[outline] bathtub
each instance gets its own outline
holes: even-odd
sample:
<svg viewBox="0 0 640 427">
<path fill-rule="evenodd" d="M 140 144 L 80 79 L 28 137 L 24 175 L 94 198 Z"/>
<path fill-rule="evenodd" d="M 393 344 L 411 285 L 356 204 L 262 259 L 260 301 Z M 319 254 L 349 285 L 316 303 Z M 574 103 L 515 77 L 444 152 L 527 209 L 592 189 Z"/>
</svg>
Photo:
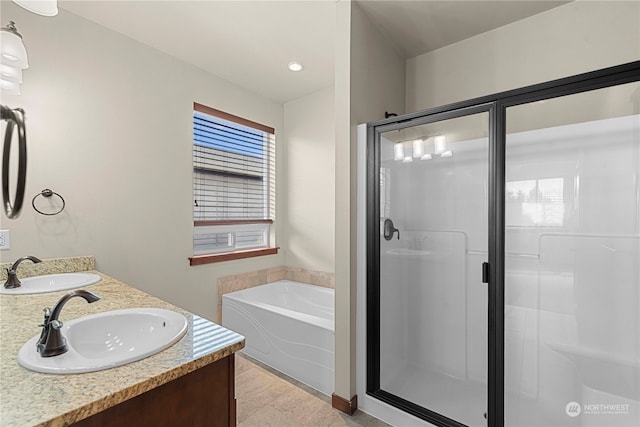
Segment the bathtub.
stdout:
<svg viewBox="0 0 640 427">
<path fill-rule="evenodd" d="M 235 292 L 224 294 L 222 298 L 222 325 L 246 337 L 246 345 L 242 352 L 303 383 L 327 395 L 332 395 L 334 388 L 334 290 L 317 286 L 304 284 L 287 280 L 283 280 Z"/>
</svg>

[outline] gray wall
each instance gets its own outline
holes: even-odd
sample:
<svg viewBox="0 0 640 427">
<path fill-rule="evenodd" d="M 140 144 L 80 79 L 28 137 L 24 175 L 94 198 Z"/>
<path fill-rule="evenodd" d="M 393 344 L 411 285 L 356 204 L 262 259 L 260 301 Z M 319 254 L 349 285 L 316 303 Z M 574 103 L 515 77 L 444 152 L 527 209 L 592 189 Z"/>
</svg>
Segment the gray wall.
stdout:
<svg viewBox="0 0 640 427">
<path fill-rule="evenodd" d="M 384 118 L 385 111 L 404 113 L 405 61 L 393 48 L 387 38 L 382 35 L 357 3 L 338 2 L 337 7 L 336 68 L 336 177 L 335 225 L 336 229 L 335 267 L 336 281 L 336 337 L 335 350 L 336 394 L 348 400 L 356 394 L 356 268 L 357 256 L 356 227 L 357 223 L 356 190 L 356 177 L 365 171 L 357 170 L 357 148 L 356 125 Z"/>
<path fill-rule="evenodd" d="M 25 70 L 21 96 L 3 96 L 2 104 L 25 108 L 27 115 L 29 158 L 25 209 L 16 221 L 1 217 L 3 229 L 11 230 L 11 250 L 0 252 L 3 261 L 10 261 L 27 254 L 48 258 L 95 254 L 98 269 L 103 272 L 193 312 L 211 319 L 216 317 L 217 277 L 284 264 L 284 254 L 192 267 L 187 264 L 192 251 L 192 105 L 194 101 L 274 127 L 279 138 L 283 136 L 283 106 L 244 90 L 203 71 L 61 9 L 58 17 L 46 18 L 29 13 L 9 1 L 1 1 L 2 20 L 14 20 L 23 36 L 29 54 L 30 68 Z M 36 214 L 28 202 L 44 188 L 51 188 L 65 197 L 68 206 L 62 214 L 50 218 Z M 282 237 L 283 221 L 279 216 L 275 226 Z M 278 186 L 282 188 L 283 167 L 280 163 Z M 278 199 L 278 214 L 283 212 L 282 200 Z M 280 144 L 277 153 L 281 157 L 284 144 Z"/>
<path fill-rule="evenodd" d="M 283 190 L 279 194 L 283 202 L 283 213 L 286 223 L 283 233 L 282 245 L 285 249 L 286 263 L 290 266 L 330 272 L 334 272 L 334 256 L 335 154 L 335 133 L 334 86 L 327 88 L 284 104 L 285 142 L 283 161 Z"/>
<path fill-rule="evenodd" d="M 406 91 L 407 111 L 411 112 L 556 79 L 633 61 L 640 60 L 640 2 L 634 1 L 576 1 L 567 4 L 411 59 L 407 60 Z"/>
</svg>

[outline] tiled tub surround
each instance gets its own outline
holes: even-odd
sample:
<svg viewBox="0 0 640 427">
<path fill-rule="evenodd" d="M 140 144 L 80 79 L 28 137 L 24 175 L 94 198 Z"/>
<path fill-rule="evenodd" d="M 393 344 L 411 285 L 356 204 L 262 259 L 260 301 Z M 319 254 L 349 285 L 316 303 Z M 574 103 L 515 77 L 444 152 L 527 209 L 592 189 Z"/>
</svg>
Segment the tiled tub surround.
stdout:
<svg viewBox="0 0 640 427">
<path fill-rule="evenodd" d="M 102 280 L 88 289 L 101 297 L 100 301 L 90 305 L 78 298 L 68 301 L 62 313 L 62 321 L 100 312 L 126 308 L 151 307 L 169 309 L 182 314 L 188 319 L 188 330 L 186 335 L 172 347 L 138 362 L 106 370 L 91 373 L 71 375 L 49 375 L 32 372 L 18 365 L 16 358 L 19 349 L 27 340 L 39 332 L 38 324 L 42 323 L 42 309 L 54 305 L 67 291 L 26 296 L 0 295 L 0 313 L 2 321 L 0 332 L 0 421 L 3 427 L 24 426 L 62 426 L 81 420 L 119 404 L 229 356 L 244 347 L 244 338 L 217 325 L 96 271 L 90 271 L 101 276 Z M 194 326 L 198 332 L 194 335 Z"/>
<path fill-rule="evenodd" d="M 280 266 L 272 268 L 222 277 L 218 279 L 218 299 L 217 322 L 221 324 L 222 316 L 222 295 L 228 293 L 258 286 L 282 280 L 287 280 L 335 289 L 335 275 L 331 273 L 295 267 Z"/>
</svg>

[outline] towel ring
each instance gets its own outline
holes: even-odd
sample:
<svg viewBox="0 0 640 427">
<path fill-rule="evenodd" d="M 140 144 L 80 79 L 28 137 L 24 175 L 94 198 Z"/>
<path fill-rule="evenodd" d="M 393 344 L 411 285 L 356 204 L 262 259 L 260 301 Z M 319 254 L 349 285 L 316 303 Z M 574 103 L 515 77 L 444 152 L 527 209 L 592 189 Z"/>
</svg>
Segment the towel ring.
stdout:
<svg viewBox="0 0 640 427">
<path fill-rule="evenodd" d="M 20 213 L 24 199 L 26 177 L 27 157 L 26 134 L 24 119 L 24 110 L 19 108 L 12 109 L 3 105 L 0 107 L 1 113 L 1 119 L 7 121 L 3 146 L 2 177 L 2 192 L 4 209 L 8 218 L 13 219 L 18 217 Z M 13 203 L 10 199 L 9 186 L 9 160 L 14 129 L 17 125 L 18 135 L 18 172 L 15 196 Z"/>
<path fill-rule="evenodd" d="M 66 204 L 64 198 L 59 194 L 49 189 L 45 189 L 38 193 L 34 196 L 32 200 L 32 206 L 35 211 L 43 215 L 50 216 L 56 215 L 60 213 L 64 210 Z M 51 198 L 55 194 L 62 202 L 62 207 L 58 211 L 51 213 L 46 213 L 41 211 L 36 207 L 35 203 L 37 196 L 41 196 L 45 198 Z"/>
</svg>

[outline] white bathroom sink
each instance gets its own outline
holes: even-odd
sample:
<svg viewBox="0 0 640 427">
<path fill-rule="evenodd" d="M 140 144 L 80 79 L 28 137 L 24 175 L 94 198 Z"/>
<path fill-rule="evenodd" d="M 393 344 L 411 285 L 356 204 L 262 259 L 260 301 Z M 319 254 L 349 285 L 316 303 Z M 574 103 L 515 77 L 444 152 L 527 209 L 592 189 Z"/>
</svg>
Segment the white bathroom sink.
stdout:
<svg viewBox="0 0 640 427">
<path fill-rule="evenodd" d="M 183 337 L 187 330 L 187 320 L 183 315 L 169 310 L 152 308 L 138 308 L 112 311 L 95 314 L 65 322 L 61 330 L 63 336 L 67 338 L 68 351 L 61 355 L 50 357 L 41 357 L 36 348 L 40 333 L 25 343 L 18 353 L 18 363 L 28 369 L 41 373 L 62 374 L 84 373 L 107 369 L 140 360 L 157 353 L 173 345 Z"/>
<path fill-rule="evenodd" d="M 0 294 L 7 294 L 20 295 L 46 293 L 84 287 L 97 283 L 101 280 L 101 276 L 91 273 L 77 272 L 73 273 L 52 274 L 25 278 L 20 278 L 21 286 L 17 288 L 7 289 L 0 285 Z"/>
</svg>

